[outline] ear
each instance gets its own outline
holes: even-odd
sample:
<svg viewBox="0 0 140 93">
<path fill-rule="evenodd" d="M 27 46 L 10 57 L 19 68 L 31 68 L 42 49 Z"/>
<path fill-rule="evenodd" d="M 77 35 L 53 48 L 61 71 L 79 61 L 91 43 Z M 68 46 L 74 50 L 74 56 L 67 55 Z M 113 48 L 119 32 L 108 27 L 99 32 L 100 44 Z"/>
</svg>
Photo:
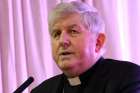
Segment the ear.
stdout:
<svg viewBox="0 0 140 93">
<path fill-rule="evenodd" d="M 103 33 L 99 33 L 99 35 L 97 37 L 96 41 L 96 45 L 95 52 L 99 52 L 100 50 L 103 46 L 105 42 L 106 38 L 105 34 Z"/>
</svg>

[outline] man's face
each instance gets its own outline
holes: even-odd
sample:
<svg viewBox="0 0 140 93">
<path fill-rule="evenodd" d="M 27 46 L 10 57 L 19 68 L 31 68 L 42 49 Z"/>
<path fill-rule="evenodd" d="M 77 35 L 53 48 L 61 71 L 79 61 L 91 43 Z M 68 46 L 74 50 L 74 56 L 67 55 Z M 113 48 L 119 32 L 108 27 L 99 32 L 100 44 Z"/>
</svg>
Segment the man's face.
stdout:
<svg viewBox="0 0 140 93">
<path fill-rule="evenodd" d="M 52 51 L 53 57 L 56 63 L 61 70 L 68 76 L 73 76 L 81 74 L 85 70 L 89 68 L 94 62 L 96 43 L 96 35 L 92 32 L 88 31 L 88 29 L 82 24 L 81 20 L 80 15 L 75 13 L 76 14 L 71 14 L 64 17 L 55 21 L 55 24 L 53 24 L 52 31 L 50 32 L 51 34 L 52 47 Z"/>
</svg>

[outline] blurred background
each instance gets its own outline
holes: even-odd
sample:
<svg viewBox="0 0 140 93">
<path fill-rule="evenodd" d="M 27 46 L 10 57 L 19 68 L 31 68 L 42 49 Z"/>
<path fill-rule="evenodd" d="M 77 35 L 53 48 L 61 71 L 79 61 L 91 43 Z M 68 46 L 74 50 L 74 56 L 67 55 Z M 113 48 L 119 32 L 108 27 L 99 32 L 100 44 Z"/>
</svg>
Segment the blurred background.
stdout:
<svg viewBox="0 0 140 93">
<path fill-rule="evenodd" d="M 48 21 L 47 23 L 48 14 L 54 6 L 58 3 L 62 2 L 77 1 L 75 0 L 0 0 L 0 93 L 11 93 L 25 81 L 29 76 L 33 76 L 35 80 L 23 93 L 29 93 L 31 89 L 35 87 L 43 81 L 61 72 L 56 66 L 51 56 L 51 51 L 50 40 L 48 30 Z M 105 22 L 107 36 L 106 51 L 104 55 L 105 58 L 112 58 L 120 60 L 127 60 L 140 65 L 140 8 L 140 0 L 81 0 L 86 3 L 92 6 L 94 5 L 99 11 Z"/>
</svg>

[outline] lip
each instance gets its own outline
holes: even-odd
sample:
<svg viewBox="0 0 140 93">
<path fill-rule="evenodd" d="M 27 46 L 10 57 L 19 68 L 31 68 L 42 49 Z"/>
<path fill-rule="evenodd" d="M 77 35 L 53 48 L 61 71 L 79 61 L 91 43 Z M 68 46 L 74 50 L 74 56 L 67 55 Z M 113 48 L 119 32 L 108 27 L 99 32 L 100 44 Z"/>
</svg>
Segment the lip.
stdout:
<svg viewBox="0 0 140 93">
<path fill-rule="evenodd" d="M 66 51 L 61 52 L 59 53 L 59 57 L 63 58 L 67 58 L 71 57 L 74 53 L 75 52 Z"/>
<path fill-rule="evenodd" d="M 67 51 L 62 51 L 64 52 L 60 52 L 59 55 L 66 55 L 73 54 L 73 52 Z"/>
</svg>

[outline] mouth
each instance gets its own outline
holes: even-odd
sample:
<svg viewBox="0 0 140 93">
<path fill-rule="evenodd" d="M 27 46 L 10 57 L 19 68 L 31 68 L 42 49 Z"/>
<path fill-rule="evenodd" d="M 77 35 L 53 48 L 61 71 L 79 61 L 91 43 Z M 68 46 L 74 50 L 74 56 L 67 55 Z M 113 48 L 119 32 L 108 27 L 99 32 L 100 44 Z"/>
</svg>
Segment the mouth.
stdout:
<svg viewBox="0 0 140 93">
<path fill-rule="evenodd" d="M 63 56 L 67 56 L 73 54 L 73 52 L 63 51 L 65 52 L 62 52 L 58 55 Z"/>
<path fill-rule="evenodd" d="M 58 60 L 60 60 L 61 62 L 64 61 L 62 62 L 66 61 L 70 61 L 75 55 L 73 51 L 66 50 L 64 51 L 60 51 L 58 55 Z"/>
</svg>

